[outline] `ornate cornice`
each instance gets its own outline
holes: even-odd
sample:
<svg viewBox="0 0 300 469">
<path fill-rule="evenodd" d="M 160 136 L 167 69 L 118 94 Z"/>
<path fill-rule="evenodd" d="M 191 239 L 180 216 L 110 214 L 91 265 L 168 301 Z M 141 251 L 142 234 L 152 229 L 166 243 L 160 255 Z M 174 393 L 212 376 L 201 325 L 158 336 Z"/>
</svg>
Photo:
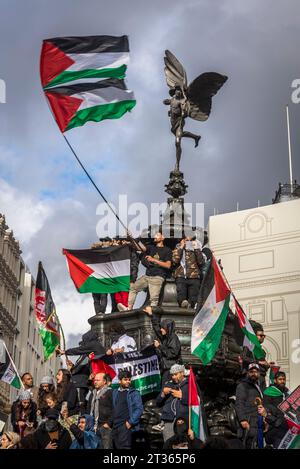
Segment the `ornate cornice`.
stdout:
<svg viewBox="0 0 300 469">
<path fill-rule="evenodd" d="M 300 282 L 300 274 L 291 275 L 289 274 L 285 274 L 287 275 L 282 275 L 279 277 L 267 278 L 261 279 L 255 278 L 257 279 L 245 279 L 247 280 L 237 282 L 229 279 L 231 287 L 236 289 L 251 288 L 266 285 L 276 285 L 282 283 L 296 282 Z"/>
</svg>

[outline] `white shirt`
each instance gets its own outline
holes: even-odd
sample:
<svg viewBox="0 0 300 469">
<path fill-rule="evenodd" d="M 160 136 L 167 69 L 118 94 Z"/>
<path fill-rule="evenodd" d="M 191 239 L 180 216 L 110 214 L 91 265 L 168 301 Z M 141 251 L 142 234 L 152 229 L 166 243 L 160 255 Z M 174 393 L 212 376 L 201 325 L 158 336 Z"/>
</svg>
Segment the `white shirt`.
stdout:
<svg viewBox="0 0 300 469">
<path fill-rule="evenodd" d="M 130 352 L 138 350 L 137 349 L 136 343 L 134 339 L 126 334 L 123 334 L 118 340 L 112 344 L 111 348 L 114 352 L 115 349 L 123 348 L 124 346 L 124 351 L 125 353 Z"/>
</svg>

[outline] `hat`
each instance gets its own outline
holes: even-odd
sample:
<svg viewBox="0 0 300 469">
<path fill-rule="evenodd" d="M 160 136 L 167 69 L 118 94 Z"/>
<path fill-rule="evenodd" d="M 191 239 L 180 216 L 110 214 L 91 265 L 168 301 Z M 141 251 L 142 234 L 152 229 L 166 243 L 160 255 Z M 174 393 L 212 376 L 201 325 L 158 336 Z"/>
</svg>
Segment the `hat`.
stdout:
<svg viewBox="0 0 300 469">
<path fill-rule="evenodd" d="M 29 390 L 21 390 L 19 393 L 18 398 L 20 401 L 25 400 L 30 400 L 31 398 L 31 394 Z"/>
<path fill-rule="evenodd" d="M 255 368 L 255 369 L 259 370 L 260 369 L 258 364 L 256 363 L 250 363 L 248 367 L 248 371 Z"/>
<path fill-rule="evenodd" d="M 60 414 L 58 410 L 54 408 L 50 408 L 46 411 L 45 415 L 48 419 L 52 419 L 57 420 L 59 419 L 59 416 Z"/>
<path fill-rule="evenodd" d="M 44 376 L 41 380 L 40 384 L 50 384 L 48 385 L 54 384 L 54 381 L 52 377 L 50 376 Z"/>
<path fill-rule="evenodd" d="M 170 375 L 172 375 L 180 372 L 184 372 L 185 368 L 184 365 L 176 364 L 174 364 L 170 369 Z"/>
</svg>

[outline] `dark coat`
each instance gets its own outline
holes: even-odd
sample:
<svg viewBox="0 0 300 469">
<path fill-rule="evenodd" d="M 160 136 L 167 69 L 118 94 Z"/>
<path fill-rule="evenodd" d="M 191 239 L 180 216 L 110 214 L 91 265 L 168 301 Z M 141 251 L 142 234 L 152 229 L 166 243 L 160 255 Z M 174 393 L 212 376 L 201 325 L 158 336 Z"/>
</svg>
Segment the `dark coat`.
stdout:
<svg viewBox="0 0 300 469">
<path fill-rule="evenodd" d="M 129 413 L 129 422 L 132 426 L 132 431 L 137 431 L 141 428 L 139 426 L 140 418 L 143 413 L 144 409 L 142 399 L 139 392 L 136 389 L 130 388 L 127 392 L 127 402 Z M 119 391 L 118 389 L 114 389 L 112 394 L 113 400 L 113 407 L 117 406 L 116 405 L 117 399 Z"/>
<path fill-rule="evenodd" d="M 18 400 L 12 404 L 11 411 L 11 422 L 13 427 L 13 431 L 19 434 L 19 427 L 17 424 L 18 421 L 21 420 L 20 415 L 20 401 Z M 31 428 L 36 428 L 37 426 L 37 405 L 35 402 L 31 401 L 30 407 L 27 411 L 26 413 L 27 415 L 26 420 L 31 423 L 33 423 L 33 427 Z"/>
<path fill-rule="evenodd" d="M 284 400 L 285 400 L 289 393 L 289 391 L 286 387 L 283 392 L 283 397 L 273 397 L 264 395 L 263 404 L 266 409 L 268 414 L 265 419 L 269 426 L 269 428 L 265 435 L 266 442 L 273 445 L 276 449 L 280 442 L 289 428 L 286 420 L 282 411 L 277 407 Z"/>
<path fill-rule="evenodd" d="M 158 407 L 163 407 L 161 416 L 162 420 L 170 422 L 177 418 L 182 417 L 187 421 L 189 416 L 188 413 L 188 379 L 184 378 L 182 382 L 178 384 L 171 381 L 165 383 L 163 387 L 169 387 L 178 390 L 182 390 L 182 398 L 180 399 L 173 397 L 171 394 L 165 395 L 161 392 L 156 400 Z"/>
<path fill-rule="evenodd" d="M 134 282 L 137 280 L 139 264 L 140 260 L 138 253 L 133 249 L 131 249 L 130 252 L 130 282 Z"/>
<path fill-rule="evenodd" d="M 62 398 L 60 399 L 55 407 L 58 411 L 61 411 L 61 408 L 62 402 L 67 401 L 68 405 L 68 410 L 69 416 L 75 415 L 75 414 L 79 413 L 79 404 L 78 393 L 75 385 L 73 382 L 69 382 L 66 387 L 64 392 Z"/>
<path fill-rule="evenodd" d="M 97 421 L 97 424 L 98 428 L 104 424 L 106 423 L 112 428 L 113 421 L 112 420 L 113 405 L 112 398 L 112 390 L 110 387 L 105 393 L 104 395 L 99 398 L 99 413 Z M 89 396 L 87 408 L 87 412 L 89 415 L 91 411 L 91 407 L 93 396 L 93 390 Z M 95 416 L 94 415 L 95 421 L 97 416 Z"/>
<path fill-rule="evenodd" d="M 48 444 L 51 440 L 49 434 L 45 428 L 45 422 L 43 422 L 38 428 L 34 435 L 35 435 L 36 440 L 38 447 L 38 449 L 45 449 Z M 61 424 L 59 424 L 58 437 L 57 445 L 57 449 L 69 449 L 70 445 L 71 445 L 72 441 L 70 434 Z"/>
<path fill-rule="evenodd" d="M 87 355 L 93 352 L 100 355 L 104 355 L 106 351 L 102 344 L 99 342 L 97 333 L 93 331 L 90 330 L 82 336 L 82 341 L 79 342 L 79 346 L 77 347 L 72 348 L 68 349 L 65 351 L 66 355 Z"/>
<path fill-rule="evenodd" d="M 204 262 L 204 258 L 200 249 L 190 250 L 186 250 L 185 253 L 186 273 L 184 273 L 184 270 L 180 263 L 183 255 L 183 249 L 180 247 L 176 247 L 173 252 L 173 263 L 176 268 L 174 275 L 175 278 L 200 279 L 201 276 L 200 267 Z"/>
<path fill-rule="evenodd" d="M 258 417 L 257 406 L 255 403 L 255 398 L 258 397 L 262 400 L 263 398 L 262 392 L 259 391 L 259 387 L 256 385 L 247 377 L 241 381 L 238 385 L 236 389 L 236 398 L 235 407 L 237 415 L 239 422 L 246 421 L 250 424 L 250 428 L 248 436 L 253 437 L 257 434 L 258 424 Z M 238 430 L 238 437 L 241 438 L 244 431 L 241 426 Z"/>
<path fill-rule="evenodd" d="M 156 352 L 159 359 L 161 372 L 163 372 L 170 369 L 173 364 L 177 363 L 181 363 L 181 344 L 179 339 L 175 332 L 175 322 L 172 320 L 165 320 L 161 322 L 158 318 L 152 315 L 151 320 L 154 332 L 161 344 L 160 347 L 156 348 Z M 161 324 L 167 331 L 167 335 L 162 335 L 160 329 Z"/>
</svg>

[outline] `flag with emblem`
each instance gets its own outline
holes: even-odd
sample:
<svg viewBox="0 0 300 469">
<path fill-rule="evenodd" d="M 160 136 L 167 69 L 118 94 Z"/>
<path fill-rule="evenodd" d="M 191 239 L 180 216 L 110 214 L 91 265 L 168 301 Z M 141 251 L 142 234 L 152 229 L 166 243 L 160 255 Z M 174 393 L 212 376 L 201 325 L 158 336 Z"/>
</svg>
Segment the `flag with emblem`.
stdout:
<svg viewBox="0 0 300 469">
<path fill-rule="evenodd" d="M 250 322 L 247 317 L 238 301 L 233 294 L 232 297 L 235 311 L 238 318 L 239 323 L 240 327 L 244 334 L 244 339 L 243 346 L 247 347 L 253 354 L 256 359 L 259 360 L 264 359 L 265 354 L 259 341 L 252 327 Z"/>
<path fill-rule="evenodd" d="M 219 265 L 213 255 L 210 264 L 201 286 L 197 308 L 197 312 L 192 325 L 191 350 L 192 354 L 198 357 L 204 365 L 207 365 L 213 358 L 219 346 L 224 328 L 229 309 L 230 294 L 231 292 L 224 278 Z"/>
<path fill-rule="evenodd" d="M 9 353 L 3 340 L 0 338 L 0 381 L 8 384 L 17 389 L 20 389 L 23 385 L 20 377 L 16 367 Z"/>
</svg>

